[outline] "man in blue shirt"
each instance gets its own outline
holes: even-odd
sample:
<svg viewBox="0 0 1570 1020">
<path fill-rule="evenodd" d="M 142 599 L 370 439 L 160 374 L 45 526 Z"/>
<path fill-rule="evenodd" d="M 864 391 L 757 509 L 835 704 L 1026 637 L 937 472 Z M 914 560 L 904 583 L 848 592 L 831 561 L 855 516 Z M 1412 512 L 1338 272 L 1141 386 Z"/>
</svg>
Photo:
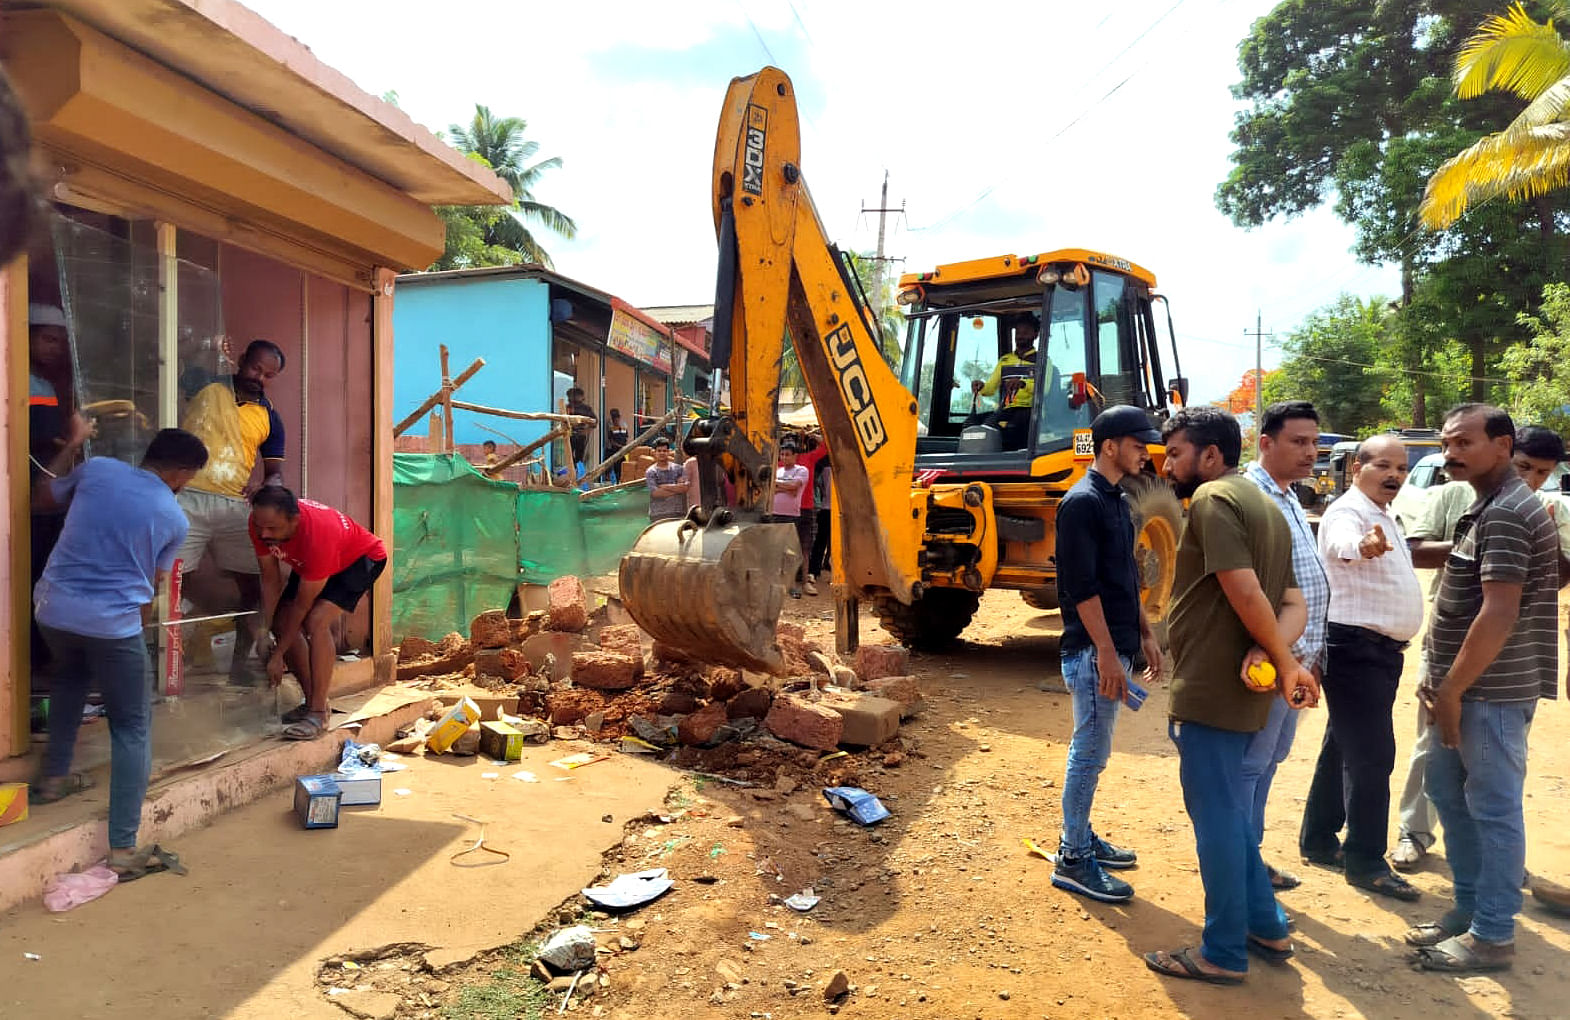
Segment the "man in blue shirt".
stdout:
<svg viewBox="0 0 1570 1020">
<path fill-rule="evenodd" d="M 1099 414 L 1091 426 L 1096 460 L 1062 500 L 1056 514 L 1056 559 L 1063 628 L 1061 647 L 1062 675 L 1073 700 L 1074 731 L 1068 753 L 1062 800 L 1063 821 L 1057 862 L 1051 881 L 1054 886 L 1104 902 L 1121 902 L 1133 897 L 1133 887 L 1103 870 L 1133 867 L 1136 853 L 1110 844 L 1092 830 L 1089 815 L 1098 781 L 1109 757 L 1119 703 L 1128 695 L 1128 679 L 1134 656 L 1142 650 L 1147 663 L 1146 682 L 1153 681 L 1161 668 L 1161 650 L 1142 608 L 1134 550 L 1135 532 L 1131 514 L 1118 483 L 1126 476 L 1139 474 L 1148 459 L 1147 444 L 1161 441 L 1144 410 L 1130 406 L 1114 406 Z"/>
<path fill-rule="evenodd" d="M 207 464 L 207 449 L 198 437 L 179 429 L 163 429 L 153 438 L 139 468 L 112 458 L 93 458 L 39 492 L 41 501 L 68 507 L 61 535 L 34 590 L 34 616 L 58 664 L 51 697 L 49 744 L 34 800 L 47 804 L 81 787 L 69 771 L 88 690 L 96 688 L 102 695 L 111 737 L 111 763 L 108 866 L 126 880 L 146 874 L 151 851 L 137 849 L 136 838 L 151 765 L 149 661 L 142 633 L 145 615 L 189 530 L 186 517 L 174 496 Z"/>
</svg>

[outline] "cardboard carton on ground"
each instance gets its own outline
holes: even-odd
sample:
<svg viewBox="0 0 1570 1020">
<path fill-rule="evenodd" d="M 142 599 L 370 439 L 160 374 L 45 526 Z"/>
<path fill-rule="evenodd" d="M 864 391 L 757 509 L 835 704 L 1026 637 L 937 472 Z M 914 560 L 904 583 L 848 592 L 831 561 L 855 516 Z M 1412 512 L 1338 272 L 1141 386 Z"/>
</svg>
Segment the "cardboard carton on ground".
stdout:
<svg viewBox="0 0 1570 1020">
<path fill-rule="evenodd" d="M 501 719 L 503 715 L 516 715 L 518 710 L 518 697 L 483 692 L 477 689 L 460 693 L 445 693 L 437 699 L 442 703 L 444 708 L 450 708 L 466 700 L 475 705 L 480 713 L 477 721 L 493 721 Z"/>
<path fill-rule="evenodd" d="M 382 773 L 376 769 L 361 769 L 350 772 L 338 772 L 331 775 L 341 791 L 341 806 L 372 806 L 381 804 L 382 794 Z"/>
<path fill-rule="evenodd" d="M 0 783 L 0 827 L 28 819 L 28 783 Z"/>
<path fill-rule="evenodd" d="M 497 721 L 490 721 L 481 723 L 479 749 L 481 753 L 497 761 L 512 762 L 520 760 L 524 739 L 523 731 L 507 722 Z"/>
<path fill-rule="evenodd" d="M 339 809 L 342 793 L 333 776 L 328 775 L 297 776 L 294 797 L 294 811 L 305 829 L 337 828 Z"/>
<path fill-rule="evenodd" d="M 437 723 L 428 734 L 426 743 L 429 750 L 438 753 L 446 752 L 458 738 L 481 718 L 481 710 L 472 698 L 462 697 Z"/>
</svg>

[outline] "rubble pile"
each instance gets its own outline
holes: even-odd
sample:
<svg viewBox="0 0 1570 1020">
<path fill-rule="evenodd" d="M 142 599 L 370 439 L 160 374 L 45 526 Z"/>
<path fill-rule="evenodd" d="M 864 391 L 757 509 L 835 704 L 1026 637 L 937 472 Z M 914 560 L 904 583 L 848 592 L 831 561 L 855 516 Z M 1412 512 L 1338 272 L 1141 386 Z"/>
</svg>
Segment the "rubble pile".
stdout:
<svg viewBox="0 0 1570 1020">
<path fill-rule="evenodd" d="M 454 704 L 470 698 L 479 714 L 469 739 L 453 742 L 451 753 L 473 752 L 481 724 L 498 720 L 519 726 L 534 738 L 583 739 L 615 745 L 622 751 L 665 756 L 673 765 L 768 785 L 781 773 L 853 781 L 855 761 L 841 754 L 825 763 L 825 752 L 875 750 L 889 763 L 898 763 L 908 749 L 899 740 L 900 722 L 918 712 L 922 698 L 905 648 L 892 645 L 864 645 L 848 665 L 807 638 L 801 625 L 781 623 L 776 634 L 786 663 L 781 677 L 707 664 L 648 638 L 614 601 L 595 607 L 580 578 L 568 576 L 554 580 L 547 588 L 548 608 L 510 619 L 501 609 L 483 612 L 472 620 L 468 637 L 452 632 L 437 643 L 411 635 L 398 648 L 398 680 L 431 691 L 438 701 L 399 743 L 412 750 Z"/>
</svg>

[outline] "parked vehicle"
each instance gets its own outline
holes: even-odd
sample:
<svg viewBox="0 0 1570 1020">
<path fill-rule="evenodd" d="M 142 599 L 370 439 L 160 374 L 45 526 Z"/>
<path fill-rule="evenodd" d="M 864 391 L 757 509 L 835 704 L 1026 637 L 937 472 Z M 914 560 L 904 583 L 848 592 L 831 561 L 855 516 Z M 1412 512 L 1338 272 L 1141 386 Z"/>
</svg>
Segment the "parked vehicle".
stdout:
<svg viewBox="0 0 1570 1020">
<path fill-rule="evenodd" d="M 1439 487 L 1449 480 L 1443 466 L 1443 455 L 1439 453 L 1428 453 L 1420 456 L 1389 508 L 1404 532 L 1409 534 L 1420 519 L 1427 504 Z"/>
</svg>

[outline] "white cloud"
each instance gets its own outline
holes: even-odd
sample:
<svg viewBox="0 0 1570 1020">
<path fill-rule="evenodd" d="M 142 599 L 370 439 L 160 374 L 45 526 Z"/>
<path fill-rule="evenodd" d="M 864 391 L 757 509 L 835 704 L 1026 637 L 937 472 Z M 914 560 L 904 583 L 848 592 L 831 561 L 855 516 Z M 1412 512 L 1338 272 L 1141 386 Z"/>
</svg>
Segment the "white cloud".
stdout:
<svg viewBox="0 0 1570 1020">
<path fill-rule="evenodd" d="M 483 102 L 499 114 L 524 116 L 543 156 L 562 156 L 565 166 L 547 174 L 535 197 L 574 216 L 582 230 L 575 241 L 545 240 L 561 272 L 644 305 L 711 299 L 714 250 L 709 184 L 715 122 L 727 80 L 776 59 L 794 78 L 803 115 L 803 167 L 832 240 L 857 251 L 875 246 L 876 219 L 858 211 L 875 204 L 885 168 L 893 204 L 906 203 L 908 220 L 891 220 L 887 248 L 910 269 L 995 254 L 1084 245 L 1114 252 L 1153 269 L 1170 298 L 1195 399 L 1218 398 L 1253 364 L 1252 326 L 1257 308 L 1278 335 L 1341 292 L 1393 294 L 1395 272 L 1360 266 L 1349 252 L 1353 234 L 1326 209 L 1252 232 L 1236 229 L 1214 208 L 1213 191 L 1228 169 L 1237 45 L 1269 0 L 1133 0 L 1120 6 L 912 1 L 894 7 L 829 0 L 740 0 L 730 3 L 511 4 L 495 0 L 447 0 L 434 18 L 430 3 L 389 0 L 368 17 L 361 6 L 308 0 L 249 0 L 249 5 L 373 93 L 397 89 L 402 106 L 422 123 L 442 128 Z"/>
</svg>

